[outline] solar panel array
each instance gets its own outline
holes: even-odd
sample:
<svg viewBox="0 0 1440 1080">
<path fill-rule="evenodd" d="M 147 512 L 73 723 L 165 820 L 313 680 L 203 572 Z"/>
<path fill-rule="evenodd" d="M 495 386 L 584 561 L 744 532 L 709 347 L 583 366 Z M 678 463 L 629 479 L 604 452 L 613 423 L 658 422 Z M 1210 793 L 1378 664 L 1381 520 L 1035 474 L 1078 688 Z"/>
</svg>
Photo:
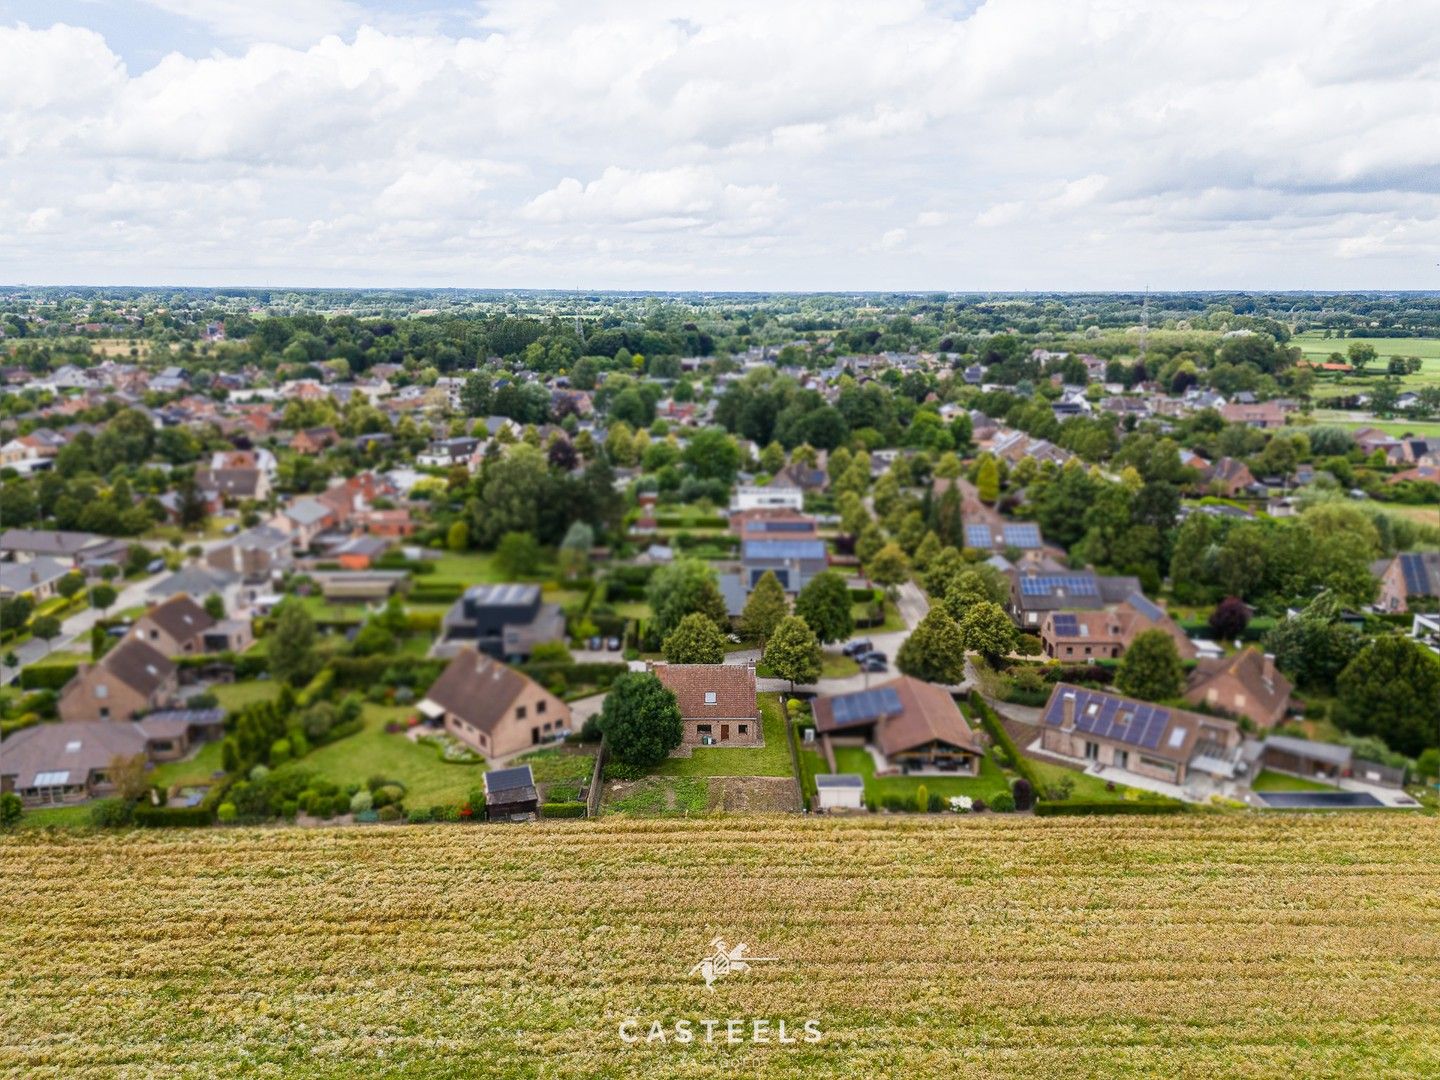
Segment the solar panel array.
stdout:
<svg viewBox="0 0 1440 1080">
<path fill-rule="evenodd" d="M 831 700 L 832 713 L 837 727 L 873 722 L 883 717 L 897 715 L 901 710 L 900 700 L 896 691 L 890 687 L 882 687 L 839 696 Z"/>
<path fill-rule="evenodd" d="M 1423 596 L 1436 595 L 1429 579 L 1429 574 L 1422 555 L 1412 553 L 1399 555 L 1406 590 L 1409 595 Z"/>
<path fill-rule="evenodd" d="M 1058 635 L 1066 637 L 1077 637 L 1080 633 L 1079 623 L 1075 615 L 1068 614 L 1059 614 L 1054 617 L 1053 622 L 1054 630 Z"/>
<path fill-rule="evenodd" d="M 824 542 L 820 540 L 747 540 L 744 545 L 743 557 L 747 559 L 822 560 L 827 556 Z"/>
<path fill-rule="evenodd" d="M 809 521 L 779 520 L 759 521 L 759 531 L 769 533 L 811 533 L 814 529 L 813 523 Z"/>
<path fill-rule="evenodd" d="M 1025 596 L 1048 596 L 1062 590 L 1070 596 L 1098 596 L 1098 586 L 1093 576 L 1082 574 L 1062 574 L 1060 575 L 1038 575 L 1020 577 L 1020 593 Z"/>
<path fill-rule="evenodd" d="M 1077 691 L 1074 717 L 1076 729 L 1082 732 L 1147 749 L 1158 749 L 1171 717 L 1170 710 L 1161 707 L 1102 694 Z M 1063 723 L 1064 696 L 1058 695 L 1047 721 L 1053 726 Z"/>
<path fill-rule="evenodd" d="M 967 524 L 964 528 L 967 546 L 979 549 L 989 549 L 992 545 L 992 533 L 988 526 L 981 524 Z"/>
<path fill-rule="evenodd" d="M 1160 607 L 1138 592 L 1129 595 L 1125 600 L 1132 608 L 1152 621 L 1158 621 L 1164 617 L 1164 612 Z"/>
<path fill-rule="evenodd" d="M 1039 527 L 1032 523 L 1019 523 L 1003 525 L 1003 533 L 1006 546 L 1031 549 L 1042 547 L 1042 542 Z"/>
</svg>

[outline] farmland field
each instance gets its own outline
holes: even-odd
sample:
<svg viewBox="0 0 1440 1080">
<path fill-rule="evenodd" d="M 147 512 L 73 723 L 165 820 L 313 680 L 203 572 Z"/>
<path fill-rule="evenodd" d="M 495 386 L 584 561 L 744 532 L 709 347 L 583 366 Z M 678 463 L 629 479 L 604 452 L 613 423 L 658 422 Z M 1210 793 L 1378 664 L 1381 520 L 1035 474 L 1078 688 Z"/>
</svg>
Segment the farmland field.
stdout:
<svg viewBox="0 0 1440 1080">
<path fill-rule="evenodd" d="M 880 820 L 712 819 L 700 822 L 608 820 L 523 827 L 431 826 L 337 830 L 222 830 L 101 835 L 27 830 L 0 841 L 0 935 L 7 959 L 0 977 L 0 1071 L 10 1075 L 539 1076 L 1435 1076 L 1440 1068 L 1440 822 L 1408 816 L 1264 817 Z M 716 981 L 712 993 L 690 972 L 717 935 L 770 959 Z M 726 1042 L 728 1018 L 769 1020 L 769 1042 Z M 698 1040 L 644 1042 L 653 1020 L 672 1032 L 675 1020 L 693 1021 Z M 819 1042 L 778 1043 L 777 1020 L 794 1036 L 807 1018 L 818 1021 Z M 622 1042 L 621 1024 L 636 1019 L 641 1042 Z M 701 1021 L 719 1018 L 709 1045 Z"/>
</svg>

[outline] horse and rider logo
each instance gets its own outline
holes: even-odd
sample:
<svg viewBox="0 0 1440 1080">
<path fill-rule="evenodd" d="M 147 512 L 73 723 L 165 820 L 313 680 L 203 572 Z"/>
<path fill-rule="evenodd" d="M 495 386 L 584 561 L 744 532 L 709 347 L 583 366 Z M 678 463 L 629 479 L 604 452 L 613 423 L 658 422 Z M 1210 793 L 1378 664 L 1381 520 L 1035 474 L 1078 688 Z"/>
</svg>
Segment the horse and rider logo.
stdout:
<svg viewBox="0 0 1440 1080">
<path fill-rule="evenodd" d="M 713 993 L 715 981 L 730 974 L 748 972 L 752 963 L 777 960 L 777 957 L 764 957 L 746 956 L 748 945 L 742 941 L 731 948 L 722 937 L 717 937 L 711 941 L 711 953 L 693 966 L 687 974 L 692 977 L 698 974 L 704 979 L 706 990 Z"/>
</svg>

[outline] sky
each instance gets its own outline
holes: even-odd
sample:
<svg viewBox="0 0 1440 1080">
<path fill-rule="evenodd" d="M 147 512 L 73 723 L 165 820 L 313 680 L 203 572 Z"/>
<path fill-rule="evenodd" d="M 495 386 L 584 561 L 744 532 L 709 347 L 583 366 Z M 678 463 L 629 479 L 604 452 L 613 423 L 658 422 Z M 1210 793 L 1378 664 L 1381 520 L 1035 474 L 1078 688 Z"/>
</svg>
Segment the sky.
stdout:
<svg viewBox="0 0 1440 1080">
<path fill-rule="evenodd" d="M 746 290 L 1440 289 L 1440 0 L 668 0 L 498 0 L 482 4 L 353 0 L 0 0 L 0 283 Z"/>
</svg>

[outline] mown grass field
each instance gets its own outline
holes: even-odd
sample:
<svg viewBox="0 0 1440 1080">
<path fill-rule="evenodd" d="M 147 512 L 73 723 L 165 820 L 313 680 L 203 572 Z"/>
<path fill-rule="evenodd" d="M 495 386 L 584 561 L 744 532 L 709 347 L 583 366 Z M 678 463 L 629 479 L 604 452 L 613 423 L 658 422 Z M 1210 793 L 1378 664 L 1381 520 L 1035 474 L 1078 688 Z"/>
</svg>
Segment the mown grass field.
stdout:
<svg viewBox="0 0 1440 1080">
<path fill-rule="evenodd" d="M 1440 1062 L 1440 822 L 1375 814 L 1204 818 L 859 820 L 717 819 L 695 822 L 608 820 L 541 825 L 130 833 L 122 836 L 26 831 L 0 840 L 1 1072 L 9 1075 L 557 1077 L 1437 1076 Z M 621 1042 L 622 1021 L 721 1020 L 716 1043 Z M 691 971 L 717 935 L 772 960 L 718 980 L 710 993 Z M 727 1018 L 772 1020 L 770 1043 L 726 1043 Z M 773 1021 L 819 1020 L 820 1042 L 776 1043 Z"/>
</svg>

